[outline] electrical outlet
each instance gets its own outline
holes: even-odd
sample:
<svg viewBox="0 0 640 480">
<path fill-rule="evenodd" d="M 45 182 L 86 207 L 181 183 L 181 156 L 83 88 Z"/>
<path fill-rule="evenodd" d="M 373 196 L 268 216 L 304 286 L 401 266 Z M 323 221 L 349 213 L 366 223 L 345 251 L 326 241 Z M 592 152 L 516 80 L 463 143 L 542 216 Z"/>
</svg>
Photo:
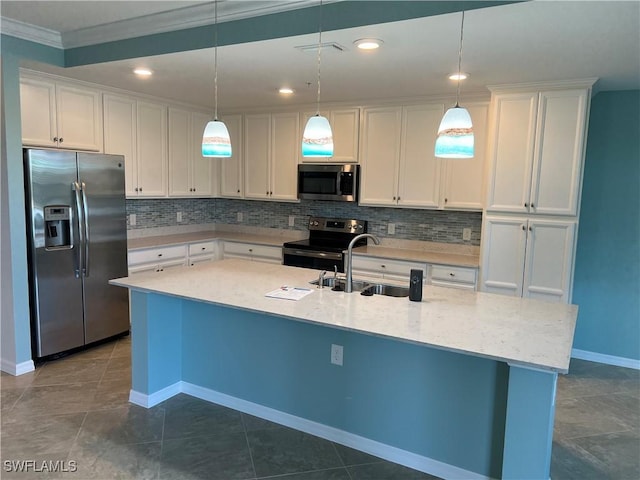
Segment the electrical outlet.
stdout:
<svg viewBox="0 0 640 480">
<path fill-rule="evenodd" d="M 395 224 L 393 223 L 389 223 L 388 226 L 388 234 L 390 235 L 394 235 L 395 233 Z"/>
<path fill-rule="evenodd" d="M 129 225 L 131 226 L 135 226 L 137 221 L 136 214 L 130 214 L 129 217 Z"/>
<path fill-rule="evenodd" d="M 339 345 L 333 344 L 331 346 L 331 363 L 340 366 L 344 365 L 343 364 L 343 346 Z"/>
<path fill-rule="evenodd" d="M 178 211 L 177 214 L 177 222 L 182 222 L 183 218 L 182 212 Z"/>
<path fill-rule="evenodd" d="M 242 223 L 243 219 L 243 213 L 241 212 L 237 212 L 237 221 L 238 223 Z"/>
<path fill-rule="evenodd" d="M 470 241 L 471 239 L 471 228 L 463 228 L 463 240 L 466 241 Z"/>
<path fill-rule="evenodd" d="M 288 223 L 289 227 L 294 227 L 295 225 L 295 216 L 291 215 L 288 218 Z"/>
</svg>

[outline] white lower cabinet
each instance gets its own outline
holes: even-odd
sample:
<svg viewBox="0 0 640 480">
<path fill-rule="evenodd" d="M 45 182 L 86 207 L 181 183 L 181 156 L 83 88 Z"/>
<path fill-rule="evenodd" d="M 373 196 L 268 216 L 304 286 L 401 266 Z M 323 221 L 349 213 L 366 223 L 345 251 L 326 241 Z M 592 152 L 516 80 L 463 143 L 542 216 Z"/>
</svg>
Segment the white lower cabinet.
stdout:
<svg viewBox="0 0 640 480">
<path fill-rule="evenodd" d="M 468 290 L 476 290 L 477 280 L 477 269 L 469 267 L 462 267 L 446 265 L 431 265 L 429 271 L 429 275 L 427 283 L 432 285 L 456 288 Z"/>
<path fill-rule="evenodd" d="M 482 290 L 487 292 L 534 298 L 557 302 L 569 302 L 571 298 L 571 289 L 574 259 L 576 222 L 572 220 L 534 219 L 523 217 L 507 217 L 487 216 L 483 225 L 484 243 L 482 258 Z"/>
<path fill-rule="evenodd" d="M 399 260 L 383 259 L 385 258 L 362 256 L 353 256 L 353 276 L 363 275 L 385 279 L 408 282 L 410 277 L 410 270 L 415 269 L 422 270 L 424 278 L 426 278 L 427 265 L 423 263 Z"/>
<path fill-rule="evenodd" d="M 187 265 L 187 249 L 186 245 L 173 245 L 175 246 L 158 247 L 129 251 L 128 256 L 129 276 L 138 273 L 155 271 L 156 272 L 162 272 L 174 267 L 179 267 Z"/>
<path fill-rule="evenodd" d="M 246 243 L 225 241 L 223 245 L 223 251 L 222 255 L 223 259 L 234 258 L 238 258 L 269 263 L 282 264 L 282 246 L 270 246 Z"/>
<path fill-rule="evenodd" d="M 217 259 L 217 241 L 208 241 L 206 242 L 192 243 L 188 245 L 188 251 L 189 265 L 192 266 L 199 263 L 213 261 Z"/>
</svg>

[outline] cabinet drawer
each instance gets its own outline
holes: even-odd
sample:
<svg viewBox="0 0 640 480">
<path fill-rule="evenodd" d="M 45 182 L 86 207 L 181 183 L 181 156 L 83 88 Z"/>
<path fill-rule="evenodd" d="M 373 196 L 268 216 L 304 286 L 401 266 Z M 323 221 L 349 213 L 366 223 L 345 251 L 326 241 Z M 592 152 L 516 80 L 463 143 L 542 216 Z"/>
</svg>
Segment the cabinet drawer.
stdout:
<svg viewBox="0 0 640 480">
<path fill-rule="evenodd" d="M 211 241 L 207 242 L 202 242 L 189 244 L 189 256 L 200 255 L 211 255 L 215 253 L 215 242 Z"/>
<path fill-rule="evenodd" d="M 373 272 L 384 275 L 388 275 L 399 276 L 409 278 L 411 269 L 419 269 L 426 273 L 426 265 L 422 263 L 409 262 L 403 261 L 369 257 L 361 257 L 353 257 L 353 269 L 359 271 L 366 271 Z"/>
<path fill-rule="evenodd" d="M 158 248 L 130 251 L 128 257 L 128 262 L 130 266 L 153 262 L 161 262 L 165 260 L 178 259 L 186 257 L 186 249 L 184 245 L 179 245 L 175 246 L 163 247 Z"/>
<path fill-rule="evenodd" d="M 438 281 L 458 283 L 475 284 L 476 280 L 476 269 L 470 268 L 437 265 L 433 265 L 431 269 L 431 279 Z"/>
<path fill-rule="evenodd" d="M 227 254 L 238 256 L 271 258 L 281 260 L 282 254 L 282 248 L 270 246 L 251 244 L 232 242 L 225 242 L 223 247 L 225 256 Z"/>
</svg>

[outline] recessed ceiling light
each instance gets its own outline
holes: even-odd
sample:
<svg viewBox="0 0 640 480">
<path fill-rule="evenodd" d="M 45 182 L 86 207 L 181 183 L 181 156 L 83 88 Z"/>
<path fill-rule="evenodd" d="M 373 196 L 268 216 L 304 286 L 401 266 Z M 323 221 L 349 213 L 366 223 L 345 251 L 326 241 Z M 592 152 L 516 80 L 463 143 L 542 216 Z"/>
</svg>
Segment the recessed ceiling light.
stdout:
<svg viewBox="0 0 640 480">
<path fill-rule="evenodd" d="M 366 50 L 373 50 L 377 49 L 384 43 L 382 40 L 371 38 L 360 39 L 355 41 L 354 43 L 359 49 Z"/>
<path fill-rule="evenodd" d="M 294 90 L 288 87 L 283 87 L 278 90 L 280 94 L 285 95 L 290 95 L 294 93 Z"/>
<path fill-rule="evenodd" d="M 136 68 L 135 70 L 134 68 L 134 73 L 139 76 L 143 77 L 147 77 L 152 75 L 153 73 L 150 69 L 144 68 Z"/>
<path fill-rule="evenodd" d="M 449 79 L 454 81 L 463 80 L 467 79 L 469 75 L 463 72 L 458 72 L 460 73 L 456 73 L 449 75 Z"/>
</svg>

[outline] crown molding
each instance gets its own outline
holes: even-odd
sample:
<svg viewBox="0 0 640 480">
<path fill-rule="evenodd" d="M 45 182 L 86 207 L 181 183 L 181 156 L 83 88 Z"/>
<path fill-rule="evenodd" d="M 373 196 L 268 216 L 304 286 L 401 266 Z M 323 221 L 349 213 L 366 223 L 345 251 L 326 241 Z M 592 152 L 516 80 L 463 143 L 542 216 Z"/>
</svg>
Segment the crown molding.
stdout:
<svg viewBox="0 0 640 480">
<path fill-rule="evenodd" d="M 62 42 L 65 48 L 73 48 L 167 32 L 188 29 L 213 24 L 213 3 L 207 3 L 165 12 L 133 18 L 111 23 L 67 32 L 62 34 Z M 278 0 L 263 2 L 258 7 L 252 2 L 223 2 L 219 5 L 218 18 L 218 23 L 226 22 L 303 8 L 316 4 L 317 0 L 298 0 L 292 1 Z"/>
<path fill-rule="evenodd" d="M 5 17 L 0 17 L 0 30 L 3 34 L 55 48 L 62 49 L 63 45 L 61 34 L 56 31 L 29 24 Z"/>
</svg>

